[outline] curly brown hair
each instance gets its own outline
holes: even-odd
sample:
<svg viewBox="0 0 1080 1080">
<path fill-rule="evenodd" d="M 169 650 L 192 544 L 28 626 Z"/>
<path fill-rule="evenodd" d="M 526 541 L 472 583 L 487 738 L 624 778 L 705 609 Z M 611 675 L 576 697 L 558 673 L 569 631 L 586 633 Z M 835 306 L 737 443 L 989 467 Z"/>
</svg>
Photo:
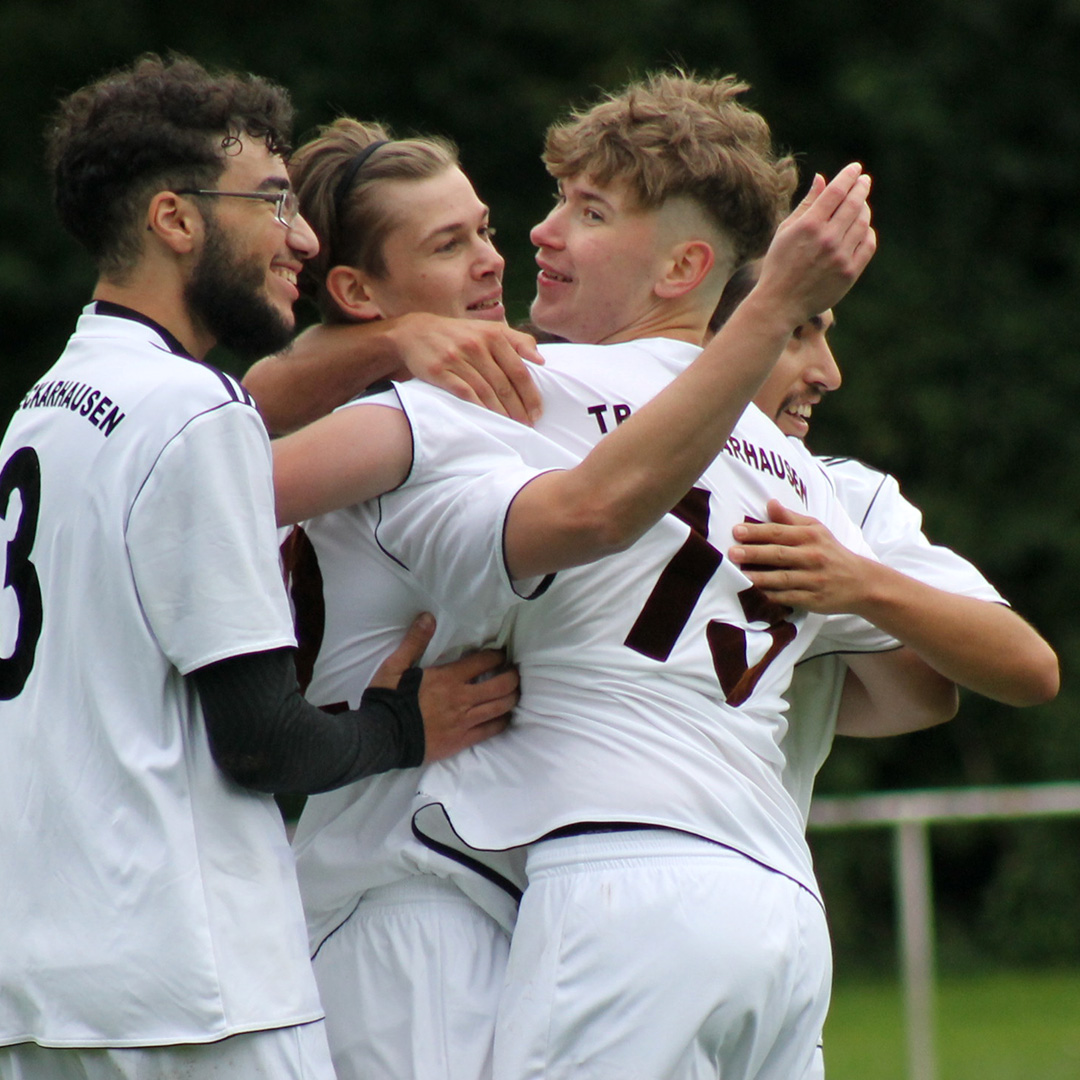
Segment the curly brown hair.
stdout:
<svg viewBox="0 0 1080 1080">
<path fill-rule="evenodd" d="M 707 80 L 679 70 L 654 74 L 553 125 L 548 130 L 543 158 L 550 174 L 559 179 L 585 175 L 604 186 L 618 180 L 628 183 L 642 209 L 655 209 L 674 196 L 690 196 L 733 244 L 736 265 L 764 253 L 779 222 L 787 215 L 798 177 L 793 157 L 776 152 L 766 120 L 738 100 L 750 87 L 733 75 Z"/>
<path fill-rule="evenodd" d="M 289 164 L 290 177 L 299 196 L 301 212 L 319 238 L 320 251 L 304 265 L 300 279 L 301 289 L 317 303 L 324 321 L 343 322 L 345 317 L 325 288 L 326 275 L 335 265 L 351 265 L 379 279 L 387 274 L 382 248 L 387 235 L 396 225 L 393 203 L 379 195 L 388 180 L 424 180 L 459 165 L 458 152 L 452 141 L 436 136 L 420 136 L 396 141 L 387 126 L 343 116 L 317 130 L 316 135 L 297 149 Z M 366 152 L 358 173 L 349 171 Z M 372 152 L 366 148 L 382 143 Z"/>
<path fill-rule="evenodd" d="M 271 153 L 287 156 L 294 111 L 287 90 L 265 79 L 247 73 L 212 73 L 190 57 L 147 53 L 128 68 L 119 69 L 63 98 L 46 132 L 46 161 L 52 177 L 54 202 L 62 224 L 86 248 L 102 273 L 119 274 L 133 265 L 141 249 L 141 217 L 150 198 L 159 190 L 213 186 L 223 170 L 228 149 L 240 135 L 263 141 Z"/>
</svg>

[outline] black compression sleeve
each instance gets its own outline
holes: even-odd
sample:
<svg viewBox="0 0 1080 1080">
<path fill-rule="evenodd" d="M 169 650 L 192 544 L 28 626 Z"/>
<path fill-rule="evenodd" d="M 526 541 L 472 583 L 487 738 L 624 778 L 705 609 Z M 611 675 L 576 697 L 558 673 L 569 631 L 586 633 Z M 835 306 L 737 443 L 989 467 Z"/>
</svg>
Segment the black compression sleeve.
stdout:
<svg viewBox="0 0 1080 1080">
<path fill-rule="evenodd" d="M 424 754 L 424 733 L 418 698 L 421 670 L 412 668 L 403 675 L 397 689 L 367 689 L 358 710 L 329 714 L 306 701 L 298 690 L 292 649 L 278 649 L 225 659 L 190 673 L 203 705 L 211 751 L 218 766 L 237 783 L 256 790 L 285 794 L 311 794 L 336 788 L 360 778 L 392 769 L 420 765 Z"/>
</svg>

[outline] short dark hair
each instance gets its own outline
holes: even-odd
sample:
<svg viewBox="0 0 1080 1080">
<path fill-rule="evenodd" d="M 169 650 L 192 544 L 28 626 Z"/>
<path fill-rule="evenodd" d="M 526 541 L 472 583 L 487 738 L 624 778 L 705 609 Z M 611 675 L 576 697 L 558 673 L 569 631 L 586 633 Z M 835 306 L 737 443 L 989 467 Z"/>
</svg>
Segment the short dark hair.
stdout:
<svg viewBox="0 0 1080 1080">
<path fill-rule="evenodd" d="M 133 264 L 141 248 L 141 216 L 151 196 L 162 189 L 211 186 L 223 171 L 229 146 L 241 135 L 263 141 L 270 152 L 287 157 L 294 111 L 287 90 L 260 77 L 243 73 L 212 73 L 190 57 L 147 53 L 127 68 L 119 69 L 63 98 L 46 132 L 46 160 L 52 179 L 54 202 L 62 224 L 88 251 L 101 271 L 118 275 Z"/>
<path fill-rule="evenodd" d="M 731 316 L 734 311 L 750 293 L 757 283 L 760 275 L 760 260 L 752 260 L 737 268 L 727 283 L 708 324 L 708 336 L 714 336 Z"/>
</svg>

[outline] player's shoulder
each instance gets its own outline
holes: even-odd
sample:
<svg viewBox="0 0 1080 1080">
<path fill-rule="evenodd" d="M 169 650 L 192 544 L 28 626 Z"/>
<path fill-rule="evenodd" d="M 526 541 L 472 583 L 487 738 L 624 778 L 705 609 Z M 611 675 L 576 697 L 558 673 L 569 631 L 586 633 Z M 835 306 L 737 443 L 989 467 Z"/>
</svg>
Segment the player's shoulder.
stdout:
<svg viewBox="0 0 1080 1080">
<path fill-rule="evenodd" d="M 870 516 L 883 510 L 889 511 L 901 497 L 898 481 L 892 475 L 857 458 L 827 455 L 821 456 L 815 455 L 815 459 L 832 482 L 837 495 L 848 514 L 860 527 L 865 526 Z"/>
<path fill-rule="evenodd" d="M 561 382 L 568 379 L 603 383 L 624 382 L 640 379 L 668 381 L 687 367 L 701 352 L 700 347 L 679 340 L 663 338 L 647 338 L 623 342 L 604 344 L 555 343 L 538 346 L 546 364 L 531 370 L 541 385 L 547 380 Z"/>
</svg>

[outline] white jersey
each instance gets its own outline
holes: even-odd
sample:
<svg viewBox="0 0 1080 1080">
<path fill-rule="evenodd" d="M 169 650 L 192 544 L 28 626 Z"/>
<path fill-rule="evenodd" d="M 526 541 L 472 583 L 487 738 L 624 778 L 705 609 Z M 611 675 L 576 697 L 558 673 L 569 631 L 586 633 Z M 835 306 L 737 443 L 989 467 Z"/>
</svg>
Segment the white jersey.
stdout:
<svg viewBox="0 0 1080 1080">
<path fill-rule="evenodd" d="M 782 785 L 783 698 L 794 664 L 816 636 L 826 631 L 836 648 L 895 648 L 895 641 L 857 618 L 786 614 L 767 600 L 724 555 L 734 525 L 748 517 L 762 519 L 770 497 L 822 519 L 842 541 L 868 553 L 854 525 L 844 515 L 825 475 L 799 447 L 788 444 L 773 423 L 751 405 L 717 460 L 679 507 L 624 553 L 560 574 L 540 598 L 514 609 L 506 631 L 510 654 L 522 673 L 522 699 L 508 732 L 424 770 L 417 827 L 431 839 L 452 846 L 459 836 L 475 852 L 519 848 L 559 828 L 592 822 L 636 823 L 681 829 L 727 845 L 815 889 L 798 808 Z M 454 541 L 482 503 L 512 502 L 512 471 L 491 473 L 492 453 L 470 454 L 459 433 L 464 406 L 429 388 L 411 383 L 397 389 L 413 429 L 415 460 L 408 482 L 380 500 L 379 545 L 413 573 L 448 612 L 477 610 L 509 594 L 506 570 L 484 551 L 491 573 L 468 573 L 465 565 L 477 555 L 461 552 Z M 610 346 L 554 346 L 544 349 L 547 365 L 534 373 L 546 404 L 538 429 L 572 454 L 499 417 L 471 410 L 475 427 L 512 445 L 524 463 L 537 471 L 577 461 L 614 424 L 661 391 L 701 350 L 669 339 Z"/>
<path fill-rule="evenodd" d="M 35 1041 L 48 1046 L 141 1046 L 212 1041 L 240 1032 L 305 1023 L 321 1016 L 309 961 L 292 859 L 275 801 L 236 786 L 213 763 L 197 693 L 183 675 L 227 656 L 294 645 L 288 607 L 278 568 L 268 439 L 248 396 L 233 379 L 184 355 L 178 343 L 158 327 L 101 303 L 86 309 L 61 360 L 27 393 L 0 446 L 0 511 L 7 549 L 7 582 L 0 605 L 0 1043 Z"/>
<path fill-rule="evenodd" d="M 381 548 L 375 538 L 380 506 L 375 500 L 320 516 L 299 526 L 286 544 L 286 559 L 300 645 L 297 664 L 302 688 L 310 701 L 323 707 L 357 706 L 379 663 L 394 649 L 415 617 L 425 610 L 436 616 L 436 631 L 421 663 L 443 662 L 496 638 L 505 608 L 515 599 L 507 581 L 504 596 L 450 616 L 410 572 Z M 363 894 L 423 871 L 452 877 L 505 925 L 513 923 L 514 899 L 454 861 L 439 857 L 412 836 L 411 809 L 421 770 L 417 768 L 385 772 L 307 799 L 293 842 L 312 955 L 350 913 Z M 480 562 L 473 575 L 501 580 L 490 568 L 502 561 L 497 522 L 503 504 L 462 521 L 464 532 L 454 540 L 453 550 Z M 520 475 L 511 479 L 507 498 L 517 491 L 524 478 Z M 396 408 L 397 400 L 391 395 L 359 402 L 385 401 Z M 509 455 L 499 443 L 501 464 Z"/>
<path fill-rule="evenodd" d="M 922 513 L 901 494 L 897 479 L 850 458 L 822 457 L 817 459 L 831 478 L 843 506 L 881 562 L 930 586 L 989 602 L 1007 603 L 975 566 L 945 546 L 931 544 L 922 530 Z M 815 778 L 831 749 L 847 667 L 842 655 L 831 654 L 809 658 L 798 665 L 786 697 L 789 703 L 788 730 L 781 744 L 785 756 L 784 783 L 798 804 L 805 822 L 808 816 Z"/>
</svg>

